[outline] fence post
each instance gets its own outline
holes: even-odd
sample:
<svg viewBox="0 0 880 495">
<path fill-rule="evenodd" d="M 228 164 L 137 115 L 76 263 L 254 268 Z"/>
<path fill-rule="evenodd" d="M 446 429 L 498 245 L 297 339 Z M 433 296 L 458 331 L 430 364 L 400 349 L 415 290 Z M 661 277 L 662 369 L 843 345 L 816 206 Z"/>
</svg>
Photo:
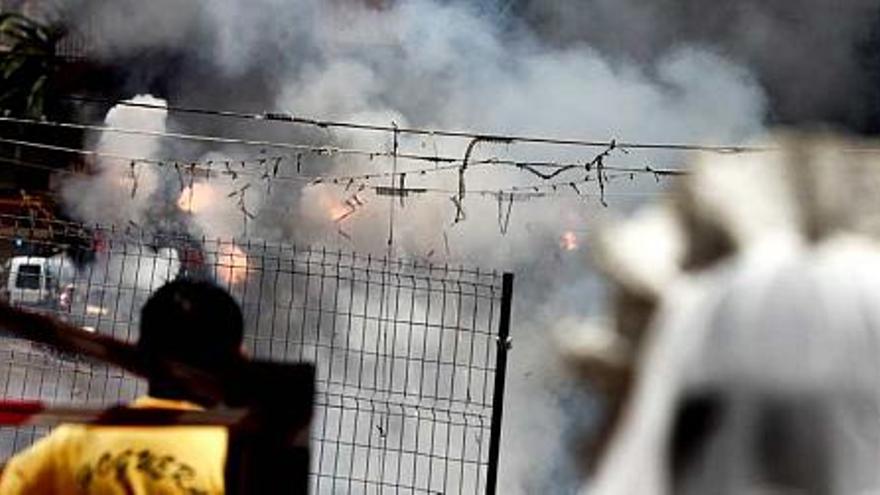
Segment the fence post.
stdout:
<svg viewBox="0 0 880 495">
<path fill-rule="evenodd" d="M 486 491 L 486 495 L 495 495 L 497 488 L 497 482 L 504 399 L 504 393 L 506 377 L 507 357 L 510 346 L 510 325 L 514 277 L 512 273 L 504 273 L 502 280 L 502 294 L 499 327 L 497 341 L 496 366 L 493 394 L 493 401 Z"/>
</svg>

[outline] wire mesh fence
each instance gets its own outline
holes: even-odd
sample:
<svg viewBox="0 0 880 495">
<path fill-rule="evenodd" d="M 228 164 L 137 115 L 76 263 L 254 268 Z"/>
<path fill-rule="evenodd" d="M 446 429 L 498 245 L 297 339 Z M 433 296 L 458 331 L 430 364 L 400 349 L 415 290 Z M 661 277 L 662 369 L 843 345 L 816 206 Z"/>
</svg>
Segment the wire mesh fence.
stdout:
<svg viewBox="0 0 880 495">
<path fill-rule="evenodd" d="M 241 304 L 246 324 L 246 345 L 254 356 L 280 361 L 310 361 L 317 366 L 316 410 L 312 426 L 311 493 L 485 493 L 494 487 L 503 375 L 499 331 L 509 310 L 510 286 L 500 273 L 411 262 L 261 242 L 208 239 L 139 229 L 89 228 L 78 224 L 0 216 L 0 259 L 4 259 L 0 291 L 10 302 L 47 312 L 83 328 L 129 340 L 137 339 L 139 310 L 152 291 L 168 281 L 181 276 L 215 280 L 229 290 Z M 128 401 L 147 391 L 143 381 L 108 366 L 57 353 L 7 336 L 0 338 L 0 385 L 6 398 L 39 399 L 57 403 L 106 404 Z M 0 428 L 0 455 L 6 457 L 39 437 L 44 431 L 33 428 Z"/>
</svg>

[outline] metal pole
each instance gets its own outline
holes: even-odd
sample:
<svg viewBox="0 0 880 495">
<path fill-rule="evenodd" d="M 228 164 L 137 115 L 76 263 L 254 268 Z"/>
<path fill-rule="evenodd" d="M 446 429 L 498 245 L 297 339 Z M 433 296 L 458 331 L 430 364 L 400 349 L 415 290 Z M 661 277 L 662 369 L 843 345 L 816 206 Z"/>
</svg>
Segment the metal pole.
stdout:
<svg viewBox="0 0 880 495">
<path fill-rule="evenodd" d="M 510 273 L 504 273 L 502 280 L 502 294 L 497 347 L 495 377 L 493 395 L 493 401 L 486 491 L 486 495 L 495 495 L 497 488 L 497 482 L 504 399 L 508 350 L 510 350 L 510 326 L 514 275 Z"/>
</svg>

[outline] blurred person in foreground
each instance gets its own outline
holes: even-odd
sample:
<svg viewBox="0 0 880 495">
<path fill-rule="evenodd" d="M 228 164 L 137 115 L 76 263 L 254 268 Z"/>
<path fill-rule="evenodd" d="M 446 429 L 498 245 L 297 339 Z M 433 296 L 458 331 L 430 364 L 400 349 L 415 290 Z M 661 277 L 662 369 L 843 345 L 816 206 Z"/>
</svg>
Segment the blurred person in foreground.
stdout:
<svg viewBox="0 0 880 495">
<path fill-rule="evenodd" d="M 211 495 L 224 493 L 224 468 L 227 445 L 227 430 L 222 427 L 201 426 L 133 427 L 62 425 L 29 448 L 10 459 L 0 481 L 0 494 L 121 494 Z M 209 370 L 220 370 L 242 360 L 243 319 L 239 306 L 227 292 L 209 282 L 178 280 L 167 284 L 154 293 L 142 309 L 138 347 L 148 357 L 169 358 Z M 195 391 L 168 379 L 152 376 L 148 380 L 148 395 L 134 401 L 130 407 L 196 410 L 215 405 Z"/>
<path fill-rule="evenodd" d="M 876 154 L 864 153 L 863 145 L 820 136 L 786 136 L 773 144 L 771 153 L 704 157 L 664 204 L 653 206 L 626 223 L 608 229 L 598 242 L 599 258 L 618 290 L 617 323 L 612 331 L 591 330 L 576 355 L 583 370 L 617 386 L 619 408 L 606 446 L 585 492 L 595 495 L 687 495 L 880 494 L 880 242 L 880 166 Z"/>
</svg>

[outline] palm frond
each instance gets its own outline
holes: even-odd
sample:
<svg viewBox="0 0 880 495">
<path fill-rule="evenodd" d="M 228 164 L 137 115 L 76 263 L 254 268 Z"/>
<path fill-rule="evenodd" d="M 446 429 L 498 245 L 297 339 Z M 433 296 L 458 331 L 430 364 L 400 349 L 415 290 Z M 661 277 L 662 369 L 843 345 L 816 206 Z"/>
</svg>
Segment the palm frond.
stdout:
<svg viewBox="0 0 880 495">
<path fill-rule="evenodd" d="M 51 79 L 58 70 L 59 63 L 56 57 L 56 44 L 64 36 L 65 30 L 57 25 L 44 23 L 17 13 L 6 12 L 0 14 L 0 45 L 3 49 L 0 53 L 0 101 L 5 109 L 23 113 L 32 116 L 41 116 L 48 89 L 51 85 Z"/>
</svg>

